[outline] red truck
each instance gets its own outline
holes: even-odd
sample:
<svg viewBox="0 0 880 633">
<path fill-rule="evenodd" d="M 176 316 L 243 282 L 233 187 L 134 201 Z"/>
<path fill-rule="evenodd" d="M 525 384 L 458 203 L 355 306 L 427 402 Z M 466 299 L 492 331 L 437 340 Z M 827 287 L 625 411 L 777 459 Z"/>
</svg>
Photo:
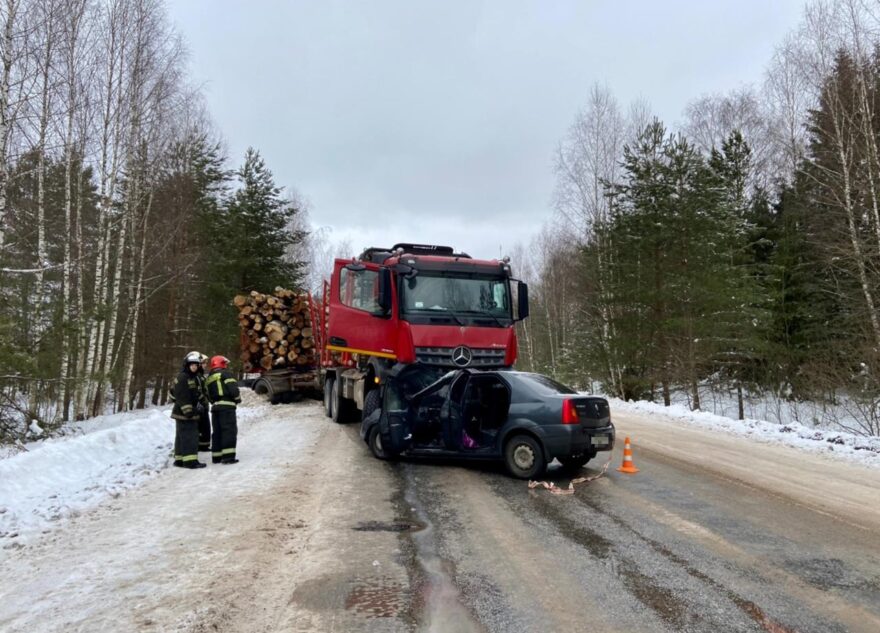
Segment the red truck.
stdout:
<svg viewBox="0 0 880 633">
<path fill-rule="evenodd" d="M 477 260 L 464 253 L 456 253 L 451 247 L 402 243 L 389 248 L 369 248 L 356 258 L 335 260 L 331 280 L 325 283 L 322 304 L 315 303 L 313 322 L 317 324 L 316 344 L 319 351 L 319 380 L 323 389 L 325 412 L 336 422 L 353 421 L 372 412 L 379 404 L 377 388 L 389 370 L 397 364 L 419 363 L 438 370 L 463 368 L 492 369 L 511 367 L 517 357 L 516 322 L 528 317 L 528 289 L 525 283 L 512 278 L 509 260 Z"/>
<path fill-rule="evenodd" d="M 445 369 L 494 369 L 511 367 L 518 356 L 514 324 L 528 316 L 528 285 L 512 278 L 509 260 L 477 260 L 464 253 L 456 253 L 451 247 L 404 243 L 388 248 L 370 248 L 354 259 L 336 259 L 330 281 L 324 283 L 322 301 L 309 300 L 318 365 L 261 371 L 252 386 L 256 392 L 267 395 L 273 402 L 285 401 L 305 392 L 323 391 L 326 414 L 337 422 L 355 421 L 360 411 L 364 417 L 378 406 L 378 387 L 394 365 L 419 363 L 439 375 Z"/>
</svg>

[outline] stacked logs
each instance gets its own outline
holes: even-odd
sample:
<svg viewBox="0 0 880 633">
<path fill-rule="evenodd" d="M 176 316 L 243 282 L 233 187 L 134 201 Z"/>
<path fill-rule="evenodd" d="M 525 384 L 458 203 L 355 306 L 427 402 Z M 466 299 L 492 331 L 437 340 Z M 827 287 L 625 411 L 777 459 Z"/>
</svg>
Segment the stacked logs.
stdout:
<svg viewBox="0 0 880 633">
<path fill-rule="evenodd" d="M 291 368 L 309 369 L 316 363 L 316 353 L 313 335 L 308 295 L 276 287 L 273 294 L 265 294 L 253 291 L 248 295 L 237 295 L 233 302 L 239 312 L 238 318 L 242 334 L 240 359 L 245 373 L 260 369 Z"/>
</svg>

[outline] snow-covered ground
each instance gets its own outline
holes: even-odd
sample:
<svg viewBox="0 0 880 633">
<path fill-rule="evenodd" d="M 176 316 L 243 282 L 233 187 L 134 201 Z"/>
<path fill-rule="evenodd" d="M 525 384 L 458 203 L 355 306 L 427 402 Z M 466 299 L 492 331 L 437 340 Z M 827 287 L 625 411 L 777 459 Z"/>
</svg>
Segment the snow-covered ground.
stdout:
<svg viewBox="0 0 880 633">
<path fill-rule="evenodd" d="M 318 401 L 273 406 L 245 391 L 239 418 L 239 463 L 233 466 L 209 464 L 205 469 L 189 470 L 170 467 L 173 427 L 165 412 L 134 412 L 96 422 L 91 432 L 46 443 L 45 449 L 54 451 L 44 474 L 22 461 L 40 447 L 5 460 L 1 485 L 6 511 L 0 519 L 18 530 L 20 536 L 0 539 L 0 631 L 175 631 L 190 633 L 217 630 L 237 612 L 230 606 L 236 598 L 244 604 L 236 610 L 255 618 L 250 584 L 269 568 L 291 564 L 305 521 L 316 522 L 323 516 L 319 494 L 307 494 L 299 487 L 306 472 L 322 477 L 314 442 L 323 434 L 342 434 L 346 429 L 328 422 Z M 68 518 L 56 520 L 50 509 L 53 505 L 65 509 Z M 47 483 L 31 486 L 25 482 L 32 477 L 45 478 Z M 16 482 L 16 489 L 6 487 L 10 478 Z M 54 499 L 50 489 L 61 487 Z M 279 630 L 268 625 L 258 630 Z"/>
<path fill-rule="evenodd" d="M 702 411 L 692 411 L 682 404 L 674 404 L 669 407 L 660 404 L 642 401 L 627 402 L 611 397 L 612 420 L 615 411 L 635 412 L 672 418 L 688 424 L 729 434 L 745 437 L 764 443 L 784 445 L 814 453 L 819 453 L 838 459 L 880 468 L 880 438 L 861 436 L 846 432 L 806 426 L 796 422 L 780 423 L 752 419 L 738 420 Z"/>
<path fill-rule="evenodd" d="M 175 425 L 169 415 L 170 406 L 104 416 L 70 425 L 64 436 L 28 443 L 23 450 L 0 460 L 0 545 L 12 539 L 22 543 L 35 534 L 50 530 L 61 519 L 77 515 L 144 483 L 171 466 Z M 267 413 L 268 404 L 246 389 L 244 406 L 239 413 L 240 433 L 245 438 L 248 432 L 248 420 Z M 203 461 L 208 455 L 202 454 Z"/>
</svg>

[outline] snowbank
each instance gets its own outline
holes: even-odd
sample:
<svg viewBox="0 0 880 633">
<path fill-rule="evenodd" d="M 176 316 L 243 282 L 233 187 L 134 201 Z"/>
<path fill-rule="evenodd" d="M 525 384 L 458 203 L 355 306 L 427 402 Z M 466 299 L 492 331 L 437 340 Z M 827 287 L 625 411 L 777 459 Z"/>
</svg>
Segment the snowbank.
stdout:
<svg viewBox="0 0 880 633">
<path fill-rule="evenodd" d="M 834 458 L 880 468 L 880 438 L 859 436 L 851 433 L 812 428 L 793 422 L 782 424 L 753 419 L 737 420 L 705 412 L 689 410 L 686 406 L 674 404 L 668 407 L 655 403 L 642 401 L 628 402 L 609 397 L 613 420 L 614 411 L 631 412 L 663 416 L 696 426 L 750 438 L 756 441 L 794 447 L 799 449 L 830 456 Z"/>
<path fill-rule="evenodd" d="M 164 409 L 151 409 L 101 417 L 71 427 L 80 434 L 29 443 L 24 451 L 0 460 L 0 538 L 45 529 L 54 520 L 77 514 L 124 490 L 137 486 L 168 465 L 174 437 L 174 424 Z"/>
</svg>

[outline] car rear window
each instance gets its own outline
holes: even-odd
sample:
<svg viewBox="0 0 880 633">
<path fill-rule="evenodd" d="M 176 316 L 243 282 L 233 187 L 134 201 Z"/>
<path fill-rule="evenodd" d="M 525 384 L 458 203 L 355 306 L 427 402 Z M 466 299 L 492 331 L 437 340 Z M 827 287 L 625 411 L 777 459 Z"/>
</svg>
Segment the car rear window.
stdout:
<svg viewBox="0 0 880 633">
<path fill-rule="evenodd" d="M 569 394 L 577 394 L 577 392 L 566 386 L 548 377 L 539 374 L 523 373 L 518 376 L 526 382 L 534 391 L 540 395 Z"/>
</svg>

